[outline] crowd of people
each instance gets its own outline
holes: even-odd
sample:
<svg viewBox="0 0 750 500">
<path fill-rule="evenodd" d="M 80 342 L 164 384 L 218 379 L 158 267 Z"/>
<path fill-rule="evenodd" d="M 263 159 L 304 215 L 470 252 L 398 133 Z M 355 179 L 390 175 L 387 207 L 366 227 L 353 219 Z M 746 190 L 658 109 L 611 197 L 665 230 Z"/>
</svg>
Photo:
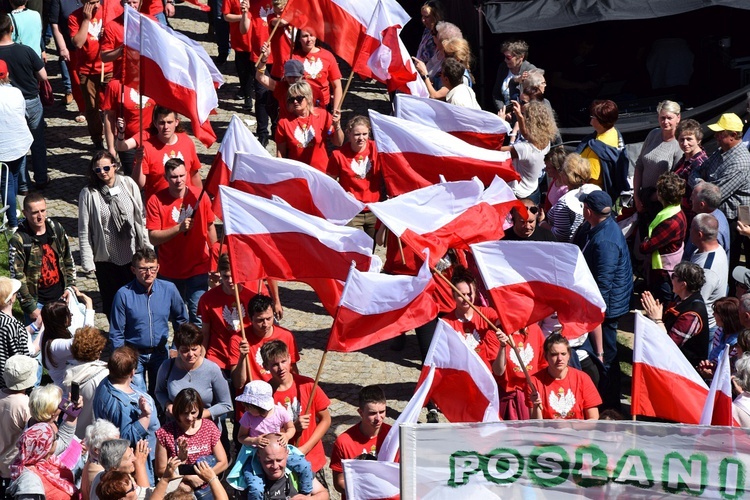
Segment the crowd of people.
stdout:
<svg viewBox="0 0 750 500">
<path fill-rule="evenodd" d="M 201 162 L 178 114 L 125 85 L 123 45 L 123 5 L 128 5 L 164 25 L 175 13 L 174 1 L 52 0 L 48 11 L 25 0 L 12 0 L 0 17 L 0 160 L 6 166 L 10 277 L 0 279 L 0 412 L 0 472 L 3 493 L 21 500 L 43 497 L 58 499 L 227 498 L 226 484 L 251 498 L 328 497 L 330 487 L 345 495 L 344 459 L 374 459 L 390 428 L 385 422 L 387 396 L 377 384 L 360 388 L 358 406 L 360 421 L 337 437 L 328 458 L 322 442 L 331 427 L 330 401 L 323 388 L 298 372 L 299 350 L 294 333 L 280 325 L 284 312 L 275 280 L 234 283 L 231 263 L 217 232 L 211 200 L 202 194 Z M 657 106 L 659 127 L 649 133 L 637 157 L 631 182 L 616 102 L 598 99 L 589 104 L 592 131 L 573 151 L 562 145 L 553 104 L 545 98 L 545 71 L 528 62 L 529 44 L 515 39 L 504 43 L 490 111 L 507 122 L 507 135 L 495 148 L 509 153 L 520 180 L 508 184 L 525 209 L 511 210 L 504 239 L 577 244 L 607 306 L 603 323 L 584 335 L 568 336 L 555 315 L 514 332 L 503 332 L 497 308 L 482 284 L 471 252 L 451 248 L 437 267 L 452 286 L 434 278 L 438 316 L 415 331 L 423 360 L 439 317 L 448 323 L 494 376 L 500 393 L 500 419 L 620 419 L 622 391 L 617 335 L 620 320 L 637 306 L 664 330 L 702 377 L 710 379 L 725 348 L 731 349 L 735 386 L 734 420 L 750 426 L 750 296 L 750 269 L 739 264 L 750 257 L 750 156 L 741 118 L 729 112 L 710 126 L 719 148 L 709 156 L 702 147 L 703 131 L 698 121 L 681 119 L 680 104 L 667 99 Z M 209 15 L 222 69 L 232 50 L 239 82 L 238 96 L 257 121 L 256 136 L 263 147 L 275 142 L 277 156 L 297 160 L 331 176 L 363 204 L 384 200 L 388 189 L 368 118 L 356 115 L 342 123 L 343 88 L 337 58 L 310 33 L 281 19 L 286 0 L 209 0 Z M 64 227 L 48 215 L 44 190 L 48 183 L 42 100 L 48 83 L 46 65 L 50 37 L 59 56 L 66 104 L 79 107 L 75 120 L 87 124 L 93 153 L 79 198 L 78 233 L 81 271 L 95 274 L 108 329 L 95 328 L 93 300 L 77 289 L 76 262 Z M 472 49 L 457 26 L 445 20 L 439 1 L 429 0 L 420 8 L 424 30 L 413 64 L 431 99 L 481 110 L 475 94 Z M 384 273 L 415 275 L 422 261 L 366 209 L 349 222 L 386 247 Z M 440 409 L 429 401 L 427 422 L 438 422 Z M 16 195 L 23 195 L 21 220 L 15 214 Z M 394 350 L 404 349 L 403 334 L 391 343 Z M 326 465 L 332 470 L 333 485 L 325 480 Z M 12 315 L 17 301 L 24 317 Z"/>
</svg>

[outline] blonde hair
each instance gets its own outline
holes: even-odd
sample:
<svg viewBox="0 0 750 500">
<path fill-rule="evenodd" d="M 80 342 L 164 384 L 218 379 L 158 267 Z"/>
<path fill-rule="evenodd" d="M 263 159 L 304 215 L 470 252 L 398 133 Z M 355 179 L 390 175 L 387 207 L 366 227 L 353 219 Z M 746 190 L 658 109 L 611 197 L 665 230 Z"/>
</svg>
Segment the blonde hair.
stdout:
<svg viewBox="0 0 750 500">
<path fill-rule="evenodd" d="M 570 153 L 565 159 L 562 172 L 561 173 L 561 178 L 569 188 L 574 189 L 579 187 L 588 182 L 591 177 L 591 165 L 588 159 L 584 158 L 579 153 Z"/>
<path fill-rule="evenodd" d="M 44 386 L 38 386 L 33 389 L 29 397 L 29 409 L 32 416 L 37 422 L 47 422 L 51 420 L 56 412 L 62 399 L 62 389 L 54 384 L 49 384 Z"/>
<path fill-rule="evenodd" d="M 4 305 L 8 303 L 10 298 L 11 298 L 13 285 L 10 279 L 6 277 L 0 277 L 0 306 Z"/>
<path fill-rule="evenodd" d="M 371 126 L 370 122 L 368 118 L 362 115 L 356 115 L 348 121 L 345 129 L 347 133 L 351 132 L 355 127 L 360 126 L 364 126 L 371 131 Z"/>
<path fill-rule="evenodd" d="M 547 147 L 556 136 L 558 130 L 552 110 L 544 103 L 538 101 L 533 101 L 525 105 L 523 112 L 525 119 L 525 138 L 539 149 L 543 149 Z"/>
<path fill-rule="evenodd" d="M 461 30 L 455 24 L 445 21 L 441 21 L 436 24 L 435 29 L 437 33 L 437 38 L 439 42 L 453 38 L 463 38 Z"/>
<path fill-rule="evenodd" d="M 290 85 L 287 94 L 287 99 L 299 96 L 303 96 L 307 101 L 307 105 L 310 112 L 312 113 L 314 109 L 314 104 L 312 94 L 312 89 L 309 83 L 303 80 L 300 80 Z M 289 104 L 287 101 L 287 107 Z"/>
<path fill-rule="evenodd" d="M 445 57 L 453 57 L 457 60 L 467 69 L 469 69 L 473 63 L 473 58 L 468 41 L 462 38 L 454 38 L 447 39 L 442 41 L 444 52 L 449 52 L 453 55 Z"/>
<path fill-rule="evenodd" d="M 664 100 L 658 104 L 656 109 L 658 114 L 662 112 L 662 111 L 675 114 L 676 115 L 680 115 L 681 111 L 680 105 L 676 102 L 669 100 Z"/>
</svg>

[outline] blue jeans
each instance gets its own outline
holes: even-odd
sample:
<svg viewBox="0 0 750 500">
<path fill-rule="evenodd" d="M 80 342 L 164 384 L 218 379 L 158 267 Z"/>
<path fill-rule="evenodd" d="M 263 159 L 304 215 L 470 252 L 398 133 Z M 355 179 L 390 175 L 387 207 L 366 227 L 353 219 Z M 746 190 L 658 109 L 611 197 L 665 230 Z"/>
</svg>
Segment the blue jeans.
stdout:
<svg viewBox="0 0 750 500">
<path fill-rule="evenodd" d="M 161 13 L 158 13 L 154 16 L 159 23 L 163 26 L 168 26 L 166 16 L 164 12 L 159 12 Z"/>
<path fill-rule="evenodd" d="M 18 186 L 20 167 L 25 155 L 15 160 L 6 162 L 9 170 L 7 192 L 7 198 L 5 198 L 4 190 L 6 179 L 6 171 L 3 169 L 0 189 L 3 189 L 3 202 L 9 206 L 6 215 L 10 227 L 18 227 L 17 214 L 17 206 L 16 197 Z"/>
<path fill-rule="evenodd" d="M 155 393 L 156 379 L 159 368 L 168 357 L 168 353 L 166 347 L 155 348 L 151 354 L 139 354 L 138 365 L 132 382 L 137 388 L 143 392 L 147 392 L 153 396 Z M 148 375 L 148 386 L 146 383 L 144 374 Z"/>
<path fill-rule="evenodd" d="M 200 298 L 208 289 L 208 274 L 201 274 L 184 279 L 175 279 L 164 277 L 159 277 L 172 283 L 176 286 L 188 309 L 189 321 L 199 327 L 203 326 L 197 313 L 198 302 Z"/>
<path fill-rule="evenodd" d="M 59 59 L 60 71 L 62 80 L 66 94 L 72 94 L 72 84 L 69 70 L 67 62 L 62 58 Z"/>
<path fill-rule="evenodd" d="M 48 183 L 47 168 L 47 152 L 44 134 L 45 124 L 43 116 L 43 109 L 40 98 L 38 97 L 26 101 L 26 116 L 27 124 L 33 136 L 33 142 L 31 146 L 32 162 L 34 174 L 34 180 L 38 186 Z M 26 167 L 26 157 L 24 156 L 19 172 L 27 182 L 25 184 L 30 183 L 30 179 L 28 171 Z M 20 184 L 25 185 L 22 181 Z"/>
</svg>

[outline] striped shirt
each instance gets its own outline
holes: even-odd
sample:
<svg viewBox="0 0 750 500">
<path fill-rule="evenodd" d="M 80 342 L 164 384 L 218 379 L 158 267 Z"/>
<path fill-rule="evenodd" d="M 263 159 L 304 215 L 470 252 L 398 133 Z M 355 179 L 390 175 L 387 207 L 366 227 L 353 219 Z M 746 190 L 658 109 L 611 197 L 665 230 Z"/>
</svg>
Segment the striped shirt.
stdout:
<svg viewBox="0 0 750 500">
<path fill-rule="evenodd" d="M 23 324 L 14 317 L 0 311 L 0 370 L 4 371 L 6 361 L 12 356 L 18 354 L 29 355 L 29 341 L 28 334 Z M 6 389 L 4 377 L 0 377 L 0 389 Z"/>
</svg>

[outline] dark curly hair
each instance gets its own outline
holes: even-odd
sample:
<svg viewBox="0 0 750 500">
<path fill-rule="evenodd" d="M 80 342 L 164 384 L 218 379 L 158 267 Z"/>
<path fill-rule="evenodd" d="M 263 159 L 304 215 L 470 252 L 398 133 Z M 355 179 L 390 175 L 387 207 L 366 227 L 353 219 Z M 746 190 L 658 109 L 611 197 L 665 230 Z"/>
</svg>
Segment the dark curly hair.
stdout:
<svg viewBox="0 0 750 500">
<path fill-rule="evenodd" d="M 674 173 L 668 172 L 660 176 L 657 182 L 657 193 L 664 206 L 670 206 L 679 204 L 684 196 L 685 190 L 685 181 Z"/>
</svg>

